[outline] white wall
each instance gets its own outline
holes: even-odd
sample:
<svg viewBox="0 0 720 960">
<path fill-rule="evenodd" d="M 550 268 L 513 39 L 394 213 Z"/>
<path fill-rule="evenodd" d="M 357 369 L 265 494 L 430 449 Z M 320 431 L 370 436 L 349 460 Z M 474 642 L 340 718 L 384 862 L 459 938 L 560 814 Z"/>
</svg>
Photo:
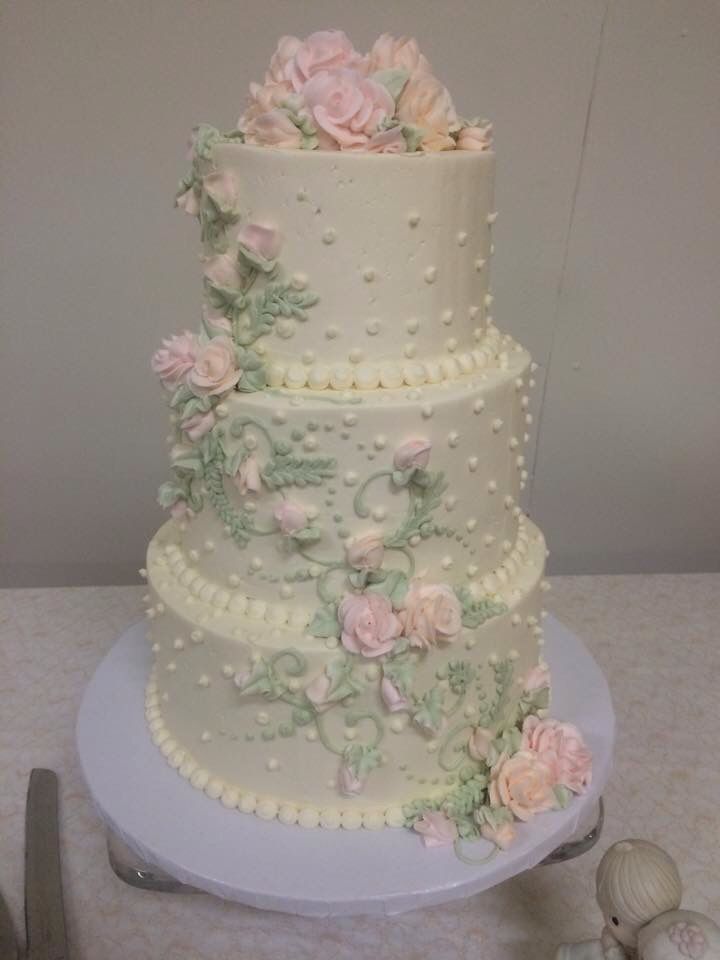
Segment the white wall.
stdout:
<svg viewBox="0 0 720 960">
<path fill-rule="evenodd" d="M 240 111 L 247 81 L 261 75 L 278 35 L 340 25 L 364 48 L 382 31 L 415 33 L 464 113 L 481 112 L 494 118 L 499 150 L 497 252 L 493 265 L 497 320 L 531 348 L 540 363 L 544 403 L 530 509 L 549 535 L 554 571 L 720 570 L 720 401 L 716 377 L 720 352 L 720 210 L 717 171 L 720 142 L 720 4 L 715 0 L 382 0 L 263 0 L 16 0 L 4 5 L 0 33 L 0 119 L 2 123 L 0 410 L 2 414 L 2 582 L 19 584 L 128 582 L 142 561 L 145 543 L 161 519 L 153 494 L 165 475 L 165 411 L 147 360 L 161 335 L 196 322 L 200 298 L 195 231 L 172 207 L 173 186 L 185 167 L 184 146 L 190 126 L 203 119 L 228 128 Z"/>
</svg>

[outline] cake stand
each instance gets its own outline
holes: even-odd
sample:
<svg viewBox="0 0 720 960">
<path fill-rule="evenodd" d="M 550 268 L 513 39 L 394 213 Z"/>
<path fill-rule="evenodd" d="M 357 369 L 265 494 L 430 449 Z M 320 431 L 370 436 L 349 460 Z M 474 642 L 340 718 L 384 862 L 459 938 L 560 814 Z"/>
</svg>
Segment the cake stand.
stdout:
<svg viewBox="0 0 720 960">
<path fill-rule="evenodd" d="M 152 661 L 142 622 L 124 632 L 98 668 L 84 694 L 77 722 L 77 744 L 84 777 L 99 814 L 107 826 L 110 863 L 120 878 L 137 887 L 170 892 L 205 892 L 251 906 L 316 917 L 365 914 L 389 915 L 473 895 L 542 863 L 557 862 L 580 854 L 595 844 L 602 826 L 602 793 L 611 769 L 614 738 L 614 713 L 605 677 L 580 640 L 550 616 L 545 623 L 545 655 L 553 674 L 552 715 L 579 725 L 594 755 L 593 783 L 564 810 L 541 814 L 527 824 L 517 824 L 517 839 L 509 851 L 499 852 L 485 863 L 469 865 L 457 858 L 452 848 L 426 849 L 413 831 L 387 828 L 380 831 L 305 829 L 226 809 L 180 778 L 150 739 L 144 716 L 144 689 Z M 478 860 L 495 849 L 481 841 L 463 846 L 469 856 Z"/>
</svg>

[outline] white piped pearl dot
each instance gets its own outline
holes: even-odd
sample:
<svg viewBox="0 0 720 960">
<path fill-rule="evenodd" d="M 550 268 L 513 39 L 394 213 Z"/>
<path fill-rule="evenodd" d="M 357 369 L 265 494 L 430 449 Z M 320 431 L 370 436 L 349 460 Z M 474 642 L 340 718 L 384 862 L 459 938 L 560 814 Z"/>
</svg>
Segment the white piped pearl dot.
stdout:
<svg viewBox="0 0 720 960">
<path fill-rule="evenodd" d="M 418 331 L 419 327 L 419 320 L 416 318 L 411 318 L 406 321 L 405 327 L 408 333 L 412 335 Z"/>
<path fill-rule="evenodd" d="M 420 222 L 420 216 L 418 212 L 414 211 L 410 211 L 407 218 L 408 225 L 413 228 L 417 226 Z"/>
<path fill-rule="evenodd" d="M 346 486 L 355 486 L 358 481 L 358 474 L 354 471 L 347 471 L 343 477 L 343 481 Z"/>
<path fill-rule="evenodd" d="M 449 556 L 445 556 L 441 561 L 441 566 L 443 570 L 448 570 L 452 567 L 453 563 L 453 559 Z"/>
<path fill-rule="evenodd" d="M 278 759 L 274 757 L 270 757 L 266 762 L 266 769 L 271 772 L 277 771 L 280 767 L 280 763 Z"/>
<path fill-rule="evenodd" d="M 457 244 L 460 246 L 465 246 L 467 242 L 468 238 L 468 234 L 464 231 L 459 231 L 456 237 Z"/>
<path fill-rule="evenodd" d="M 500 418 L 495 418 L 492 423 L 492 429 L 494 433 L 499 433 L 503 426 L 503 420 Z"/>
<path fill-rule="evenodd" d="M 424 272 L 424 279 L 426 283 L 431 284 L 435 282 L 437 278 L 437 268 L 433 266 L 428 266 Z"/>
<path fill-rule="evenodd" d="M 376 275 L 375 270 L 371 267 L 366 267 L 363 272 L 363 278 L 367 283 L 371 282 L 375 279 Z"/>
<path fill-rule="evenodd" d="M 325 230 L 322 235 L 322 240 L 326 245 L 330 245 L 334 243 L 337 236 L 336 232 L 334 228 L 330 227 Z"/>
<path fill-rule="evenodd" d="M 468 465 L 468 469 L 472 472 L 476 472 L 479 462 L 478 457 L 472 456 L 467 461 Z"/>
<path fill-rule="evenodd" d="M 456 431 L 451 431 L 448 437 L 448 445 L 451 447 L 457 447 L 460 439 L 460 434 Z"/>
<path fill-rule="evenodd" d="M 421 414 L 424 419 L 430 419 L 433 414 L 433 407 L 429 404 L 424 404 L 421 409 Z"/>
<path fill-rule="evenodd" d="M 373 509 L 372 512 L 372 516 L 375 521 L 380 522 L 384 520 L 387 515 L 387 509 L 381 506 Z"/>
<path fill-rule="evenodd" d="M 337 338 L 340 332 L 339 328 L 335 326 L 330 326 L 326 328 L 325 335 L 326 339 L 332 340 Z"/>
<path fill-rule="evenodd" d="M 379 318 L 370 318 L 366 323 L 366 332 L 371 336 L 377 335 L 380 329 L 381 324 Z"/>
<path fill-rule="evenodd" d="M 351 363 L 356 364 L 361 363 L 364 358 L 364 352 L 359 348 L 353 348 L 349 353 L 349 359 Z"/>
<path fill-rule="evenodd" d="M 263 560 L 259 557 L 253 557 L 250 563 L 250 567 L 253 571 L 257 571 L 261 570 L 263 566 Z"/>
</svg>

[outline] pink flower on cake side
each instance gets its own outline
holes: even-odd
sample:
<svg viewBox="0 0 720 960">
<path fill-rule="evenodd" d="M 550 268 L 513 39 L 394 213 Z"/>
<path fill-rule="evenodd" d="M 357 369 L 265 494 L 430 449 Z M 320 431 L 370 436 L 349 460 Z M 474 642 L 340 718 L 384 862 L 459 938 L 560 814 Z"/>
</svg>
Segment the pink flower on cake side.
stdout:
<svg viewBox="0 0 720 960">
<path fill-rule="evenodd" d="M 266 271 L 272 267 L 280 252 L 282 244 L 282 236 L 278 230 L 273 227 L 254 223 L 249 223 L 244 225 L 238 233 L 236 238 L 241 252 L 244 252 L 253 263 Z"/>
<path fill-rule="evenodd" d="M 458 119 L 449 92 L 432 74 L 419 73 L 410 79 L 401 93 L 397 107 L 397 117 L 404 123 L 420 128 L 423 134 L 421 144 L 423 151 L 436 152 L 455 148 L 455 142 L 449 134 L 450 128 L 457 125 Z"/>
<path fill-rule="evenodd" d="M 342 30 L 327 30 L 313 33 L 298 45 L 292 55 L 286 57 L 283 68 L 284 79 L 288 80 L 295 92 L 306 92 L 307 82 L 320 72 L 347 67 L 362 66 L 362 57 L 353 47 L 349 39 Z M 292 47 L 292 43 L 288 43 L 280 58 L 282 60 Z M 284 38 L 291 41 L 296 38 Z"/>
<path fill-rule="evenodd" d="M 305 694 L 317 712 L 323 712 L 333 706 L 333 701 L 327 700 L 331 685 L 331 679 L 324 673 L 317 676 L 305 689 Z"/>
<path fill-rule="evenodd" d="M 404 608 L 400 615 L 404 634 L 412 645 L 426 650 L 441 642 L 452 642 L 462 629 L 462 609 L 459 601 L 451 587 L 445 584 L 430 584 L 424 585 L 414 584 L 410 589 L 405 599 Z"/>
<path fill-rule="evenodd" d="M 491 826 L 488 822 L 481 825 L 480 832 L 483 838 L 495 844 L 499 849 L 504 850 L 508 849 L 514 841 L 516 837 L 516 832 L 514 824 L 509 821 L 501 823 L 496 826 Z"/>
<path fill-rule="evenodd" d="M 553 809 L 557 804 L 553 788 L 555 783 L 552 771 L 533 751 L 521 750 L 509 758 L 504 752 L 492 769 L 488 792 L 491 805 L 495 807 L 505 806 L 519 819 L 525 821 L 531 819 L 534 814 Z"/>
<path fill-rule="evenodd" d="M 282 149 L 300 149 L 302 145 L 302 135 L 299 129 L 291 120 L 286 111 L 277 108 L 261 114 L 248 121 L 244 129 L 246 143 L 251 145 L 271 147 Z"/>
<path fill-rule="evenodd" d="M 175 521 L 180 522 L 189 517 L 193 517 L 194 513 L 185 500 L 179 499 L 171 506 L 170 511 L 171 516 Z"/>
<path fill-rule="evenodd" d="M 492 124 L 489 123 L 481 126 L 468 126 L 461 129 L 458 136 L 457 145 L 457 149 L 486 152 L 492 149 Z"/>
<path fill-rule="evenodd" d="M 397 712 L 407 709 L 409 702 L 394 683 L 387 676 L 382 679 L 380 691 L 383 701 L 389 712 Z"/>
<path fill-rule="evenodd" d="M 324 70 L 316 74 L 307 83 L 303 92 L 308 111 L 317 125 L 321 146 L 331 149 L 364 149 L 382 121 L 393 115 L 395 105 L 392 97 L 385 87 L 371 79 L 362 77 L 357 71 L 341 68 L 333 70 Z"/>
<path fill-rule="evenodd" d="M 396 449 L 393 460 L 394 466 L 397 470 L 404 471 L 410 469 L 422 469 L 426 468 L 429 462 L 432 445 L 430 440 L 424 439 L 414 439 L 404 443 Z"/>
<path fill-rule="evenodd" d="M 242 281 L 236 258 L 226 253 L 213 256 L 204 261 L 203 273 L 210 283 L 217 287 L 228 289 L 239 289 Z"/>
<path fill-rule="evenodd" d="M 551 719 L 540 719 L 536 716 L 528 716 L 523 723 L 521 750 L 534 752 L 551 772 L 554 784 L 563 786 L 575 793 L 582 793 L 592 780 L 592 755 L 579 730 L 573 724 Z"/>
<path fill-rule="evenodd" d="M 702 960 L 706 953 L 708 945 L 707 939 L 698 925 L 684 921 L 679 921 L 668 928 L 667 933 L 668 940 L 677 948 L 677 953 L 692 960 Z"/>
<path fill-rule="evenodd" d="M 417 42 L 414 38 L 401 37 L 397 39 L 386 33 L 380 36 L 374 43 L 369 55 L 369 74 L 380 70 L 403 69 L 411 76 L 416 73 L 427 74 L 431 72 L 430 66 L 424 55 L 420 52 Z"/>
<path fill-rule="evenodd" d="M 211 430 L 215 423 L 215 413 L 211 410 L 203 413 L 199 412 L 181 421 L 181 428 L 188 436 L 191 441 L 196 442 Z"/>
<path fill-rule="evenodd" d="M 487 728 L 478 726 L 473 729 L 468 742 L 468 752 L 472 758 L 479 761 L 483 761 L 487 758 L 491 744 L 495 736 L 492 731 Z"/>
<path fill-rule="evenodd" d="M 235 213 L 239 197 L 239 186 L 234 174 L 229 171 L 225 170 L 209 173 L 203 179 L 203 188 L 205 193 L 222 213 Z"/>
<path fill-rule="evenodd" d="M 379 656 L 390 651 L 401 632 L 401 625 L 397 616 L 393 613 L 391 604 L 387 597 L 376 593 L 348 594 L 339 605 L 338 616 L 342 629 L 341 640 L 344 647 L 349 651 L 369 658 Z"/>
<path fill-rule="evenodd" d="M 551 682 L 551 677 L 549 668 L 546 663 L 535 665 L 525 677 L 523 683 L 523 689 L 527 692 L 534 692 L 549 687 Z"/>
<path fill-rule="evenodd" d="M 452 845 L 458 837 L 456 824 L 441 811 L 426 811 L 422 817 L 413 824 L 413 829 L 420 834 L 426 847 L 434 847 Z"/>
<path fill-rule="evenodd" d="M 304 509 L 298 504 L 292 501 L 287 500 L 283 500 L 274 508 L 273 515 L 279 525 L 281 533 L 288 536 L 305 527 L 307 523 L 307 515 Z"/>
<path fill-rule="evenodd" d="M 251 454 L 243 461 L 233 479 L 236 486 L 241 496 L 246 496 L 252 493 L 257 493 L 261 490 L 262 484 L 259 465 L 255 457 Z"/>
<path fill-rule="evenodd" d="M 151 362 L 152 371 L 158 375 L 164 387 L 170 390 L 175 389 L 193 366 L 199 349 L 199 344 L 194 334 L 186 330 L 183 334 L 175 335 L 163 340 L 163 346 L 154 353 Z"/>
<path fill-rule="evenodd" d="M 376 570 L 381 566 L 384 555 L 384 548 L 382 538 L 378 533 L 373 532 L 363 536 L 351 539 L 346 548 L 346 554 L 348 562 L 352 567 L 358 570 Z"/>
<path fill-rule="evenodd" d="M 187 383 L 197 396 L 216 396 L 227 392 L 233 388 L 239 380 L 242 372 L 237 366 L 234 343 L 227 337 L 219 336 L 210 340 L 205 346 L 201 347 L 194 363 L 187 373 Z"/>
<path fill-rule="evenodd" d="M 302 41 L 297 37 L 290 35 L 285 35 L 279 38 L 277 47 L 271 58 L 269 69 L 265 72 L 265 84 L 280 83 L 286 80 L 286 67 L 293 59 L 302 45 Z"/>
</svg>

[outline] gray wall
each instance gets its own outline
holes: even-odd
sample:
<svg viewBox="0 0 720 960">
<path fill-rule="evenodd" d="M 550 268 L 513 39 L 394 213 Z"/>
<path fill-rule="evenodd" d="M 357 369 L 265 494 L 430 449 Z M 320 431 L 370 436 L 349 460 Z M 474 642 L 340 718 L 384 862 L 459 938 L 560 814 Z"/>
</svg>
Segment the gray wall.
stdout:
<svg viewBox="0 0 720 960">
<path fill-rule="evenodd" d="M 2 349 L 0 378 L 3 584 L 113 583 L 134 580 L 147 540 L 162 518 L 153 493 L 165 476 L 165 411 L 147 359 L 162 335 L 196 322 L 200 298 L 196 232 L 171 204 L 190 126 L 204 119 L 228 128 L 238 116 L 248 80 L 260 77 L 278 35 L 341 25 L 362 49 L 383 31 L 415 33 L 463 112 L 492 116 L 499 150 L 497 252 L 493 265 L 497 321 L 530 347 L 541 366 L 539 445 L 528 506 L 548 535 L 554 572 L 720 570 L 720 404 L 717 373 L 720 356 L 720 211 L 717 170 L 720 153 L 720 4 L 715 0 L 393 0 L 299 2 L 295 0 L 18 0 L 4 4 L 0 34 Z"/>
</svg>

